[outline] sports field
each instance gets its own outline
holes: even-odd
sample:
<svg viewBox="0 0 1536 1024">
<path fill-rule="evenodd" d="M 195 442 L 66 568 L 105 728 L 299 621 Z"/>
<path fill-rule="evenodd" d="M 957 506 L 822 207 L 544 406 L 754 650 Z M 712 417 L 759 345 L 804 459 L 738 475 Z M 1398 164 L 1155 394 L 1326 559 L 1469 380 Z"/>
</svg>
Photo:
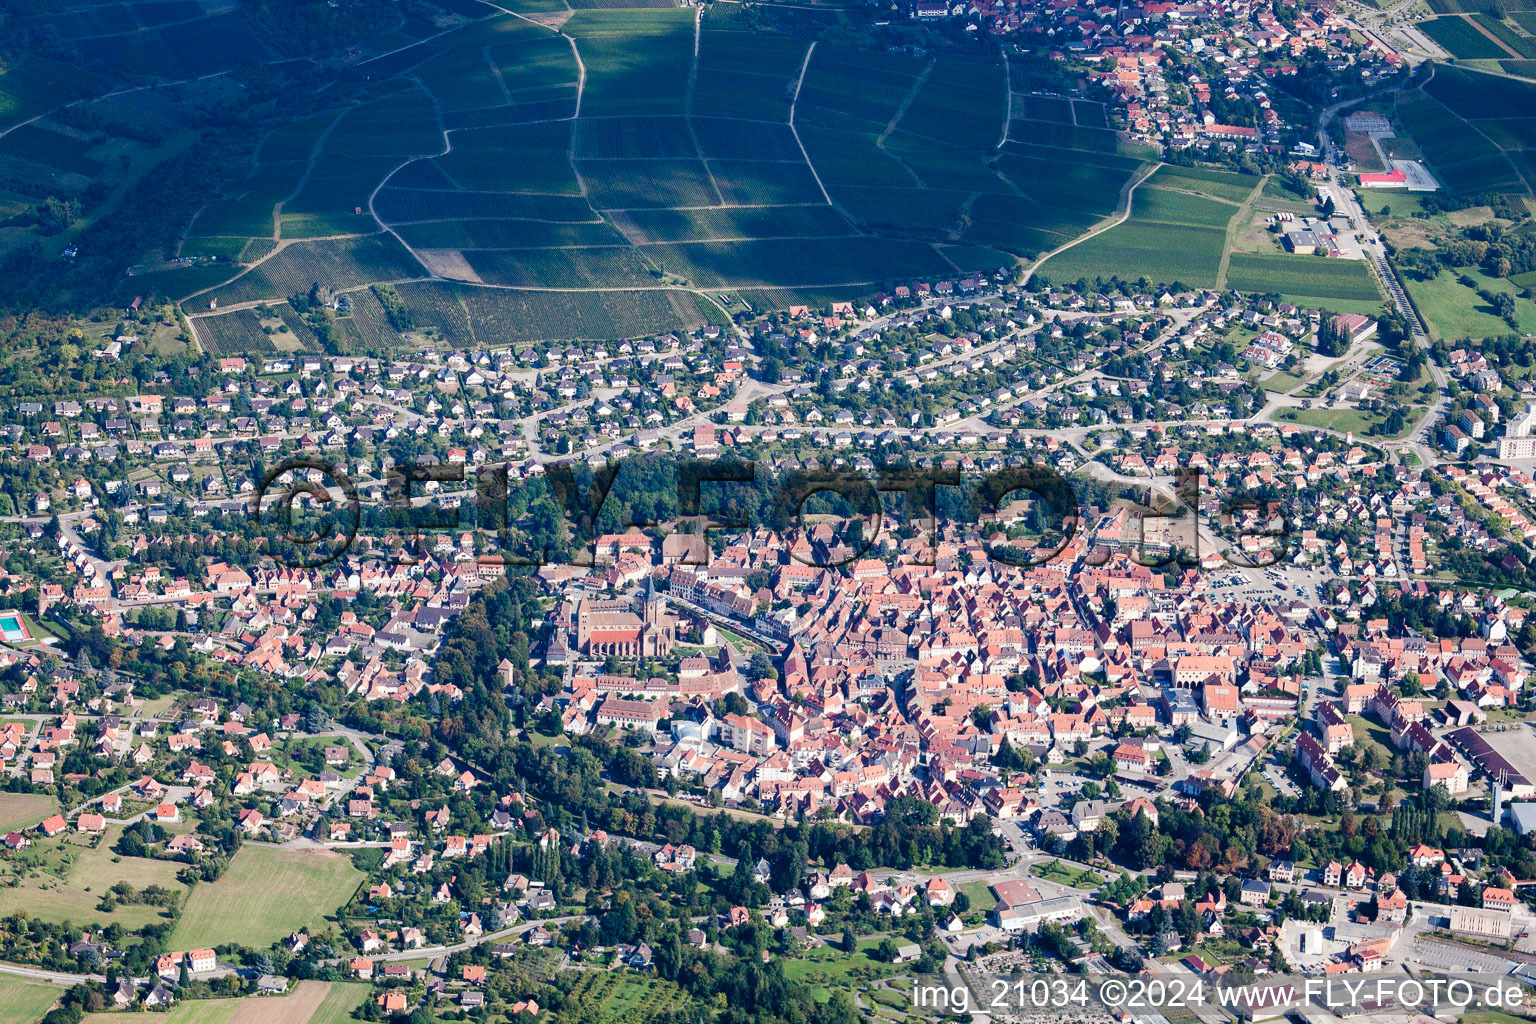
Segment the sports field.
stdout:
<svg viewBox="0 0 1536 1024">
<path fill-rule="evenodd" d="M 337 909 L 349 901 L 364 877 L 346 856 L 325 852 L 298 852 L 249 845 L 240 849 L 219 881 L 196 886 L 171 937 L 170 948 L 183 949 L 213 947 L 234 942 L 257 948 L 264 948 L 295 930 L 308 929 L 318 932 L 327 926 Z"/>
</svg>

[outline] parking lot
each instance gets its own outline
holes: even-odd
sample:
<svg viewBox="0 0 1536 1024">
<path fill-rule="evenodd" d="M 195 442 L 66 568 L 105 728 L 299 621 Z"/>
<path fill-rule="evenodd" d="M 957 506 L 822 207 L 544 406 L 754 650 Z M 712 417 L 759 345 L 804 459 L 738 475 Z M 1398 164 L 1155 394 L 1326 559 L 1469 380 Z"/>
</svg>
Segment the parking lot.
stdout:
<svg viewBox="0 0 1536 1024">
<path fill-rule="evenodd" d="M 1420 938 L 1414 944 L 1413 959 L 1425 966 L 1446 971 L 1502 974 L 1514 969 L 1515 963 L 1503 958 L 1460 947 L 1447 946 Z"/>
</svg>

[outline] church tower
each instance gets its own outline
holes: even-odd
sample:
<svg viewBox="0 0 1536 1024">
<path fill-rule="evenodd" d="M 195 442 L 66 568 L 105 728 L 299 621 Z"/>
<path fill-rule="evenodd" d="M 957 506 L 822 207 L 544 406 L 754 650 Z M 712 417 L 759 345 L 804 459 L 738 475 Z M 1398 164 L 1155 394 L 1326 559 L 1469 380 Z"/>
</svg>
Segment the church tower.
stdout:
<svg viewBox="0 0 1536 1024">
<path fill-rule="evenodd" d="M 589 646 L 591 633 L 591 614 L 589 600 L 585 595 L 579 599 L 576 611 L 577 639 L 577 649 L 583 652 L 587 651 Z"/>
<path fill-rule="evenodd" d="M 654 578 L 648 575 L 643 606 L 643 623 L 648 631 L 662 629 L 666 610 L 666 602 L 664 596 L 655 591 Z"/>
</svg>

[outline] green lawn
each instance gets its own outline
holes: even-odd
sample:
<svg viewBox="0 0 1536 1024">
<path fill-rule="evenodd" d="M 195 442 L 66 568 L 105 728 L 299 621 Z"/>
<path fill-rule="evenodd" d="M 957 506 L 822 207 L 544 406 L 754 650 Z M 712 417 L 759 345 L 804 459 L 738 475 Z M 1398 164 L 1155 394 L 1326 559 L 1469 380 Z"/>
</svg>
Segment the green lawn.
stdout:
<svg viewBox="0 0 1536 1024">
<path fill-rule="evenodd" d="M 1490 277 L 1477 268 L 1462 268 L 1459 272 L 1442 271 L 1434 280 L 1422 281 L 1405 274 L 1408 291 L 1433 334 L 1444 340 L 1451 341 L 1469 337 L 1474 339 L 1516 333 L 1515 329 L 1492 311 L 1492 307 L 1479 296 L 1476 291 L 1461 284 L 1459 279 L 1464 273 L 1483 291 L 1517 293 L 1517 289 L 1506 280 Z M 1520 333 L 1536 333 L 1536 304 L 1527 299 L 1515 298 L 1515 317 Z"/>
<path fill-rule="evenodd" d="M 1045 880 L 1081 889 L 1094 889 L 1104 884 L 1104 879 L 1096 873 L 1087 869 L 1077 869 L 1057 861 L 1053 861 L 1043 865 L 1035 865 L 1031 867 L 1031 873 Z"/>
<path fill-rule="evenodd" d="M 30 828 L 60 810 L 58 801 L 50 794 L 34 794 L 0 793 L 0 833 Z"/>
<path fill-rule="evenodd" d="M 12 976 L 2 976 L 0 980 L 0 1024 L 33 1024 L 46 1014 L 64 991 L 63 987 Z"/>
<path fill-rule="evenodd" d="M 1342 432 L 1351 432 L 1358 438 L 1380 436 L 1369 434 L 1370 429 L 1383 421 L 1383 417 L 1352 408 L 1316 409 L 1305 410 L 1296 408 L 1286 408 L 1276 414 L 1276 418 L 1285 421 Z M 1401 431 L 1383 439 L 1390 439 L 1403 436 L 1410 432 L 1422 414 L 1422 409 L 1409 410 L 1407 422 Z"/>
<path fill-rule="evenodd" d="M 827 945 L 801 958 L 781 960 L 786 981 L 796 982 L 814 980 L 834 983 L 849 980 L 851 973 L 861 968 L 878 973 L 896 974 L 900 972 L 900 965 L 892 965 L 873 960 L 863 950 L 850 955 Z"/>
<path fill-rule="evenodd" d="M 1304 373 L 1293 373 L 1286 371 L 1278 371 L 1263 379 L 1262 383 L 1266 390 L 1275 393 L 1288 393 L 1298 388 L 1312 378 Z"/>
<path fill-rule="evenodd" d="M 996 904 L 996 899 L 987 883 L 979 881 L 960 883 L 957 887 L 957 891 L 964 893 L 969 899 L 972 910 L 986 911 Z"/>
<path fill-rule="evenodd" d="M 235 942 L 261 949 L 297 930 L 322 931 L 333 914 L 352 897 L 365 876 L 343 855 L 287 851 L 268 847 L 246 846 L 237 854 L 222 877 L 214 883 L 201 883 L 195 888 L 168 945 L 172 949 L 213 947 Z"/>
</svg>

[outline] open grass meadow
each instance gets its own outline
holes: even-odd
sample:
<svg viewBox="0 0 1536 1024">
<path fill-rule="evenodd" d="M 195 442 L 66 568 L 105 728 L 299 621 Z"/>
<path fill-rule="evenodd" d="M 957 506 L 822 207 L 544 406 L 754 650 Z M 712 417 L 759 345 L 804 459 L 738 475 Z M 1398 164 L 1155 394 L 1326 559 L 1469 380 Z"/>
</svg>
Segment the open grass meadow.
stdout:
<svg viewBox="0 0 1536 1024">
<path fill-rule="evenodd" d="M 1517 333 L 1517 329 L 1494 313 L 1493 307 L 1478 294 L 1479 289 L 1491 292 L 1500 291 L 1515 294 L 1515 318 L 1519 333 L 1536 332 L 1536 303 L 1518 296 L 1519 288 L 1507 280 L 1490 277 L 1477 268 L 1464 268 L 1458 272 L 1443 271 L 1432 280 L 1418 280 L 1412 275 L 1405 275 L 1405 287 L 1433 336 L 1449 341 L 1467 338 L 1477 339 L 1506 334 Z M 1473 288 L 1461 283 L 1463 275 L 1473 281 Z"/>
<path fill-rule="evenodd" d="M 1375 436 L 1372 431 L 1384 421 L 1385 417 L 1352 408 L 1312 409 L 1286 408 L 1277 413 L 1278 419 L 1303 425 L 1331 430 L 1341 433 L 1352 433 L 1357 437 Z M 1410 417 L 1410 421 L 1396 435 L 1391 435 L 1388 439 L 1400 437 L 1410 432 L 1417 421 L 1415 417 Z"/>
<path fill-rule="evenodd" d="M 365 876 L 345 856 L 328 853 L 297 852 L 249 845 L 239 851 L 219 881 L 196 885 L 170 940 L 170 948 L 183 949 L 217 946 L 234 942 L 261 948 L 297 930 L 306 929 L 318 932 L 327 927 L 336 911 L 350 900 Z"/>
<path fill-rule="evenodd" d="M 0 834 L 15 830 L 29 829 L 59 810 L 58 800 L 49 794 L 0 793 Z"/>
<path fill-rule="evenodd" d="M 13 976 L 0 976 L 0 1024 L 36 1024 L 53 1006 L 65 990 L 60 986 Z"/>
<path fill-rule="evenodd" d="M 122 827 L 112 826 L 103 836 L 94 838 L 68 832 L 47 840 L 39 836 L 30 848 L 13 854 L 0 867 L 0 917 L 23 909 L 39 920 L 83 926 L 117 924 L 130 930 L 161 921 L 164 913 L 160 907 L 140 904 L 117 904 L 111 911 L 97 909 L 106 891 L 116 881 L 123 881 L 140 890 L 155 885 L 181 894 L 186 889 L 175 877 L 181 865 L 173 861 L 117 856 L 110 848 L 122 834 Z"/>
</svg>

